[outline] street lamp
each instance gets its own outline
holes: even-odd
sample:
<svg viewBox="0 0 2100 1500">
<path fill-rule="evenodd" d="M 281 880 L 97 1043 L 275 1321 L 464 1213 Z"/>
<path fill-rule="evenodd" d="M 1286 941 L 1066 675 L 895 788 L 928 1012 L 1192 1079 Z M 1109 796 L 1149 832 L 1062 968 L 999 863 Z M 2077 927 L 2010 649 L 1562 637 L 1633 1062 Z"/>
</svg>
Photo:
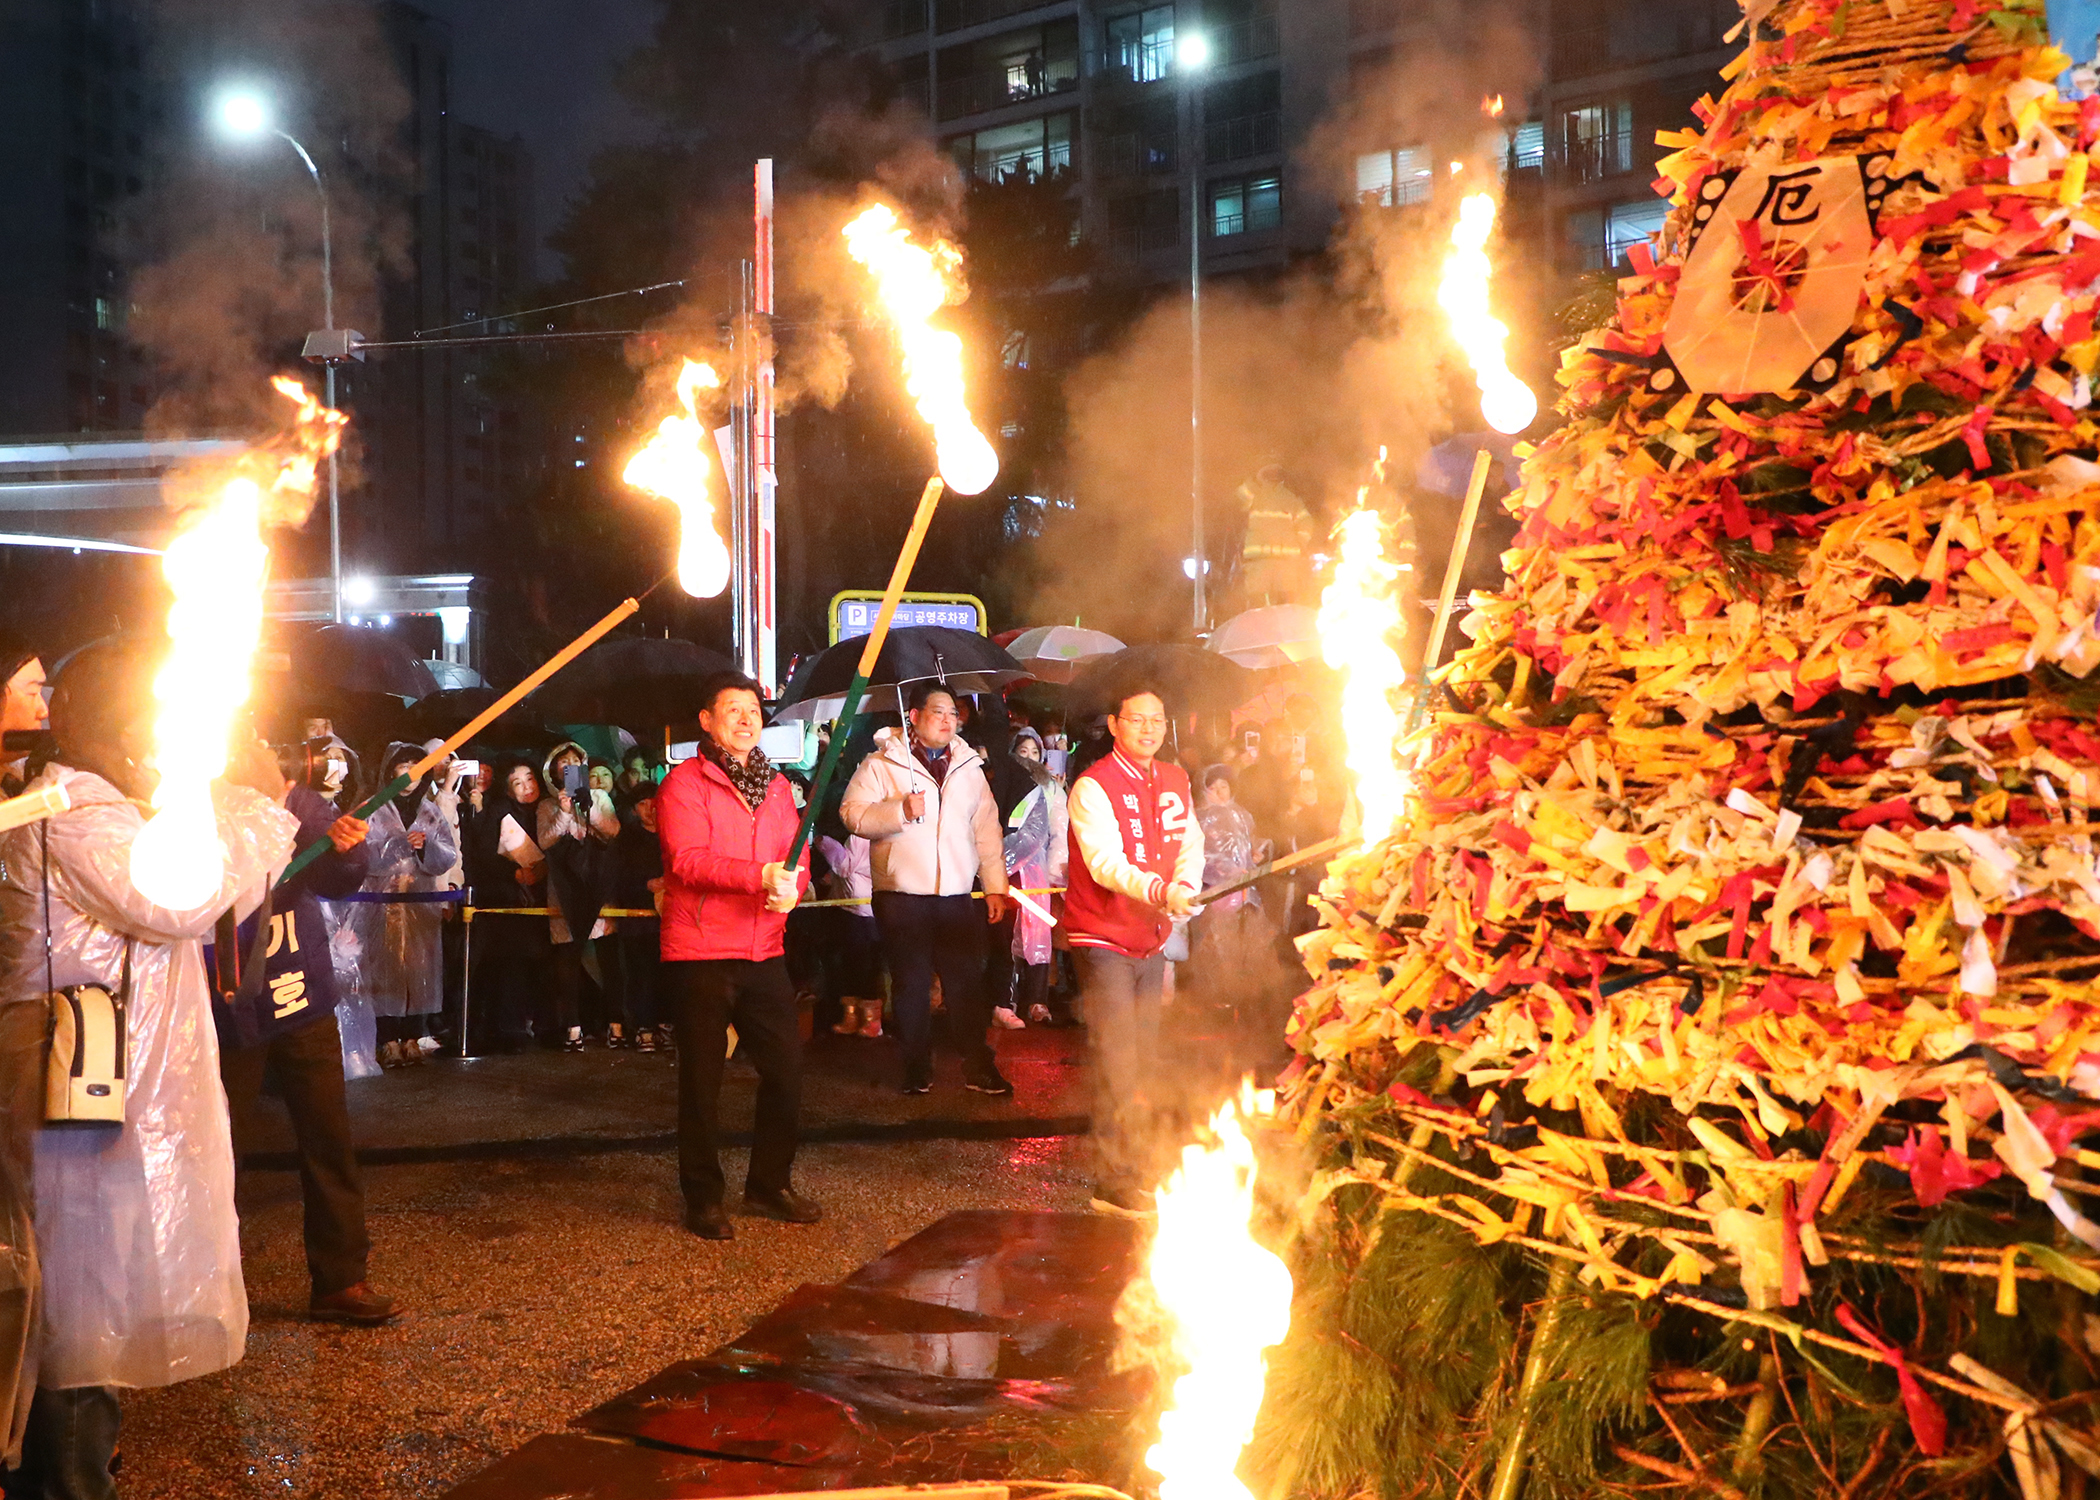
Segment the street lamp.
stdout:
<svg viewBox="0 0 2100 1500">
<path fill-rule="evenodd" d="M 1193 629 L 1199 636 L 1207 627 L 1206 577 L 1209 563 L 1196 564 L 1205 554 L 1201 432 L 1202 376 L 1200 305 L 1201 287 L 1200 261 L 1204 155 L 1196 78 L 1210 64 L 1211 48 L 1208 38 L 1200 32 L 1185 32 L 1177 39 L 1177 63 L 1185 79 L 1188 118 L 1190 223 L 1191 395 L 1191 491 L 1192 557 L 1184 566 L 1192 582 Z"/>
<path fill-rule="evenodd" d="M 254 141 L 273 134 L 291 146 L 311 176 L 320 200 L 323 258 L 324 330 L 335 333 L 332 273 L 332 243 L 328 192 L 316 162 L 301 142 L 274 123 L 269 99 L 256 88 L 232 85 L 218 95 L 212 112 L 220 132 L 234 141 Z M 341 565 L 338 457 L 332 448 L 328 460 L 331 595 L 333 621 L 343 621 Z M 325 363 L 325 401 L 332 410 L 336 404 L 336 361 L 332 358 Z"/>
</svg>

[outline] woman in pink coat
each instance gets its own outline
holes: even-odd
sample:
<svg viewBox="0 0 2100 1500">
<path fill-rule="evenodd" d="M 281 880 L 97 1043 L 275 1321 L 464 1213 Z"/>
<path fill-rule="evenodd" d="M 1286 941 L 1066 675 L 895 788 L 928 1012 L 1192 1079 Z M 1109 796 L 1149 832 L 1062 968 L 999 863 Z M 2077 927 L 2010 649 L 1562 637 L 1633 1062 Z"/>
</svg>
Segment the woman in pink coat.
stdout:
<svg viewBox="0 0 2100 1500">
<path fill-rule="evenodd" d="M 730 1023 L 759 1074 L 752 1150 L 743 1199 L 747 1211 L 796 1224 L 821 1219 L 819 1204 L 793 1190 L 789 1177 L 798 1139 L 800 1044 L 795 997 L 782 954 L 786 916 L 808 883 L 806 850 L 793 869 L 785 863 L 799 820 L 788 784 L 756 746 L 763 721 L 758 685 L 740 673 L 724 672 L 704 683 L 697 756 L 672 769 L 658 796 L 664 875 L 661 937 L 678 1037 L 680 1173 L 688 1230 L 709 1239 L 733 1238 L 717 1149 L 719 1089 Z"/>
</svg>

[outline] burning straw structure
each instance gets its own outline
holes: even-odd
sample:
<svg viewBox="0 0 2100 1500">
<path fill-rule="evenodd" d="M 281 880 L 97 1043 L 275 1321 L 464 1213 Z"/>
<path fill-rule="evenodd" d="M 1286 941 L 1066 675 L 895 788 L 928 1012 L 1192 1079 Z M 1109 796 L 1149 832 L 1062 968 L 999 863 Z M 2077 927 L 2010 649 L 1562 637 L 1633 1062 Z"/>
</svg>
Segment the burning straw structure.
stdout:
<svg viewBox="0 0 2100 1500">
<path fill-rule="evenodd" d="M 1545 1496 L 1664 1490 L 1725 1495 L 2076 1494 L 2100 1467 L 2100 1376 L 2088 1294 L 2100 1289 L 2100 1152 L 2078 1149 L 2100 1115 L 2100 881 L 2095 855 L 2100 581 L 2100 427 L 2090 414 L 2100 203 L 2086 176 L 2100 103 L 2059 98 L 2039 0 L 1783 0 L 1760 15 L 1723 93 L 1664 163 L 1674 207 L 1657 255 L 1638 254 L 1613 318 L 1564 357 L 1563 427 L 1528 459 L 1506 589 L 1477 603 L 1431 724 L 1405 746 L 1417 792 L 1393 837 L 1335 867 L 1305 957 L 1314 982 L 1296 1012 L 1287 1105 L 1325 1154 L 1302 1224 L 1299 1318 L 1276 1360 L 1261 1455 L 1272 1493 Z"/>
</svg>

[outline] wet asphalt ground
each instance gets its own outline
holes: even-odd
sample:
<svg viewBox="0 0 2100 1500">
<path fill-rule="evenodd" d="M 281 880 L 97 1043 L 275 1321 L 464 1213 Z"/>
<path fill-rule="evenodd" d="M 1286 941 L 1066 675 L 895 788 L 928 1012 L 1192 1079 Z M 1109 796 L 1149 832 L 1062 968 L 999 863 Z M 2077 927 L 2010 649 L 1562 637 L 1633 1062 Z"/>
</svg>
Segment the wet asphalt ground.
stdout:
<svg viewBox="0 0 2100 1500">
<path fill-rule="evenodd" d="M 1084 1030 L 1033 1029 L 997 1035 L 1000 1064 L 1018 1088 L 1010 1101 L 964 1092 L 954 1056 L 941 1056 L 933 1094 L 902 1097 L 894 1042 L 818 1035 L 805 1053 L 804 1144 L 796 1184 L 825 1204 L 825 1222 L 801 1227 L 739 1216 L 733 1243 L 705 1243 L 681 1229 L 675 1160 L 675 1064 L 671 1056 L 599 1051 L 437 1062 L 350 1084 L 350 1108 L 366 1166 L 373 1284 L 407 1301 L 409 1314 L 386 1329 L 358 1330 L 308 1323 L 299 1190 L 282 1108 L 265 1106 L 257 1137 L 243 1141 L 242 1237 L 252 1321 L 245 1360 L 229 1371 L 166 1389 L 125 1394 L 120 1489 L 127 1500 L 221 1497 L 413 1497 L 437 1495 L 514 1448 L 681 1359 L 695 1357 L 731 1338 L 804 1282 L 834 1282 L 947 1213 L 961 1208 L 1083 1209 L 1091 1181 Z M 1220 1093 L 1250 1053 L 1280 1062 L 1273 1021 L 1237 1028 L 1183 1005 L 1174 1055 L 1195 1089 Z M 747 1127 L 756 1076 L 733 1063 L 724 1084 L 723 1125 L 732 1133 Z M 746 1152 L 736 1149 L 723 1162 L 735 1204 Z"/>
</svg>

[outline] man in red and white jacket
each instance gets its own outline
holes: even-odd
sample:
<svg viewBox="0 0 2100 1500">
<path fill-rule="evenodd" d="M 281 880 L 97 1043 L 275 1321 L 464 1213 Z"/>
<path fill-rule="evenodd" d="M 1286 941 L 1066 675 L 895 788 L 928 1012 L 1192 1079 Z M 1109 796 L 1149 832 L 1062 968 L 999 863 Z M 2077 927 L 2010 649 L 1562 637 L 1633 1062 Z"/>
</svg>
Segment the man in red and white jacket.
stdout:
<svg viewBox="0 0 2100 1500">
<path fill-rule="evenodd" d="M 702 684 L 699 754 L 673 768 L 658 794 L 658 813 L 664 875 L 660 953 L 670 972 L 678 1051 L 680 1176 L 689 1231 L 709 1239 L 730 1239 L 734 1231 L 723 1205 L 724 1182 L 717 1151 L 718 1101 L 730 1023 L 760 1077 L 743 1205 L 748 1211 L 789 1222 L 810 1223 L 822 1218 L 818 1204 L 791 1189 L 790 1171 L 798 1142 L 801 1046 L 795 998 L 783 959 L 786 916 L 808 884 L 807 850 L 792 869 L 785 862 L 799 823 L 789 785 L 756 746 L 763 721 L 758 684 L 738 673 L 722 672 Z"/>
<path fill-rule="evenodd" d="M 1064 922 L 1080 982 L 1093 1066 L 1093 1129 L 1098 1164 L 1095 1205 L 1113 1210 L 1141 1211 L 1150 1205 L 1149 1165 L 1141 1147 L 1148 1106 L 1144 1080 L 1161 1066 L 1159 1028 L 1164 972 L 1163 951 L 1175 918 L 1193 915 L 1205 857 L 1188 777 L 1179 766 L 1155 762 L 1169 723 L 1161 696 L 1146 688 L 1125 692 L 1107 722 L 1116 748 L 1077 777 L 1069 795 L 1069 853 Z"/>
</svg>

